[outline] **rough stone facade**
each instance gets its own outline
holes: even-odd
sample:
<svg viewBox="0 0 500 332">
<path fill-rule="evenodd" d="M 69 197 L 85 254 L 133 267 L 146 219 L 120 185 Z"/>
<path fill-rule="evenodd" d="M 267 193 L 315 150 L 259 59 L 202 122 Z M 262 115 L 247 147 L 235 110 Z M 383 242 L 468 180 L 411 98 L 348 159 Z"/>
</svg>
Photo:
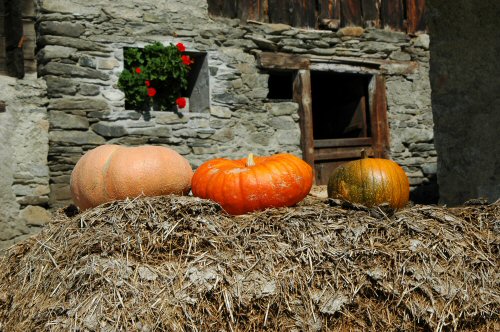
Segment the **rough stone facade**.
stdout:
<svg viewBox="0 0 500 332">
<path fill-rule="evenodd" d="M 386 80 L 391 150 L 389 156 L 403 166 L 409 177 L 415 197 L 435 197 L 437 192 L 435 185 L 437 159 L 434 142 L 429 75 L 429 37 L 426 33 L 411 37 L 399 32 L 372 29 L 346 28 L 336 31 L 323 31 L 299 29 L 280 24 L 252 24 L 240 25 L 240 21 L 208 17 L 206 2 L 202 0 L 130 1 L 62 0 L 37 1 L 38 74 L 21 80 L 7 81 L 13 98 L 5 113 L 0 113 L 2 141 L 1 168 L 8 175 L 2 178 L 1 204 L 8 207 L 0 216 L 0 240 L 14 241 L 44 222 L 32 220 L 35 212 L 40 212 L 40 220 L 47 220 L 42 210 L 60 207 L 70 203 L 69 182 L 71 170 L 84 152 L 106 142 L 130 145 L 159 144 L 171 147 L 186 157 L 194 168 L 207 160 L 218 157 L 241 158 L 250 150 L 258 155 L 288 152 L 301 156 L 298 105 L 290 101 L 278 102 L 268 100 L 268 73 L 257 66 L 255 55 L 263 50 L 317 56 L 338 56 L 383 61 L 382 72 Z M 123 47 L 140 47 L 153 41 L 184 43 L 190 51 L 207 53 L 211 108 L 204 112 L 183 111 L 179 114 L 168 112 L 152 112 L 146 116 L 133 110 L 125 110 L 124 95 L 115 85 L 123 68 Z"/>
<path fill-rule="evenodd" d="M 436 148 L 439 154 L 438 180 L 440 189 L 440 201 L 445 204 L 456 205 L 472 198 L 483 197 L 492 202 L 500 198 L 500 31 L 497 26 L 500 13 L 500 2 L 496 0 L 472 1 L 461 0 L 451 2 L 433 1 L 429 23 L 432 33 L 431 51 L 433 55 L 431 61 L 432 100 L 436 127 Z"/>
</svg>

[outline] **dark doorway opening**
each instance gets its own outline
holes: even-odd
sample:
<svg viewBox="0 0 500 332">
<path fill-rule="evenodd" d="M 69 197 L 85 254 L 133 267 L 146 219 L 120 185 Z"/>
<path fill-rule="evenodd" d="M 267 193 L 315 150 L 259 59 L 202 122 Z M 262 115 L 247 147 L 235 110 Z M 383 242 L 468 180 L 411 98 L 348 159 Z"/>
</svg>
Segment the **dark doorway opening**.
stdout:
<svg viewBox="0 0 500 332">
<path fill-rule="evenodd" d="M 328 139 L 337 139 L 371 137 L 369 109 L 369 84 L 372 76 L 368 75 L 313 71 L 311 73 L 311 84 L 313 123 L 313 136 L 315 140 Z"/>
</svg>

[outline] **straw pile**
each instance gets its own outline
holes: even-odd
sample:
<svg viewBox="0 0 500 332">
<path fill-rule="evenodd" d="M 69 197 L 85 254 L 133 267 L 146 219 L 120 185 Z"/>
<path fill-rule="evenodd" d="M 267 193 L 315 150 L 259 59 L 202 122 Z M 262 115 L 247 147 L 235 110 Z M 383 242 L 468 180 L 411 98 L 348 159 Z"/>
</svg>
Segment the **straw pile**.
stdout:
<svg viewBox="0 0 500 332">
<path fill-rule="evenodd" d="M 381 207 L 370 209 L 324 198 L 309 196 L 296 207 L 269 210 L 236 217 L 227 216 L 216 203 L 191 197 L 167 196 L 112 202 L 77 215 L 71 206 L 59 211 L 42 233 L 10 249 L 0 264 L 0 330 L 7 331 L 393 331 L 499 331 L 500 281 L 499 261 L 500 233 L 500 203 L 471 205 L 453 209 L 433 206 L 411 206 L 396 212 Z"/>
</svg>

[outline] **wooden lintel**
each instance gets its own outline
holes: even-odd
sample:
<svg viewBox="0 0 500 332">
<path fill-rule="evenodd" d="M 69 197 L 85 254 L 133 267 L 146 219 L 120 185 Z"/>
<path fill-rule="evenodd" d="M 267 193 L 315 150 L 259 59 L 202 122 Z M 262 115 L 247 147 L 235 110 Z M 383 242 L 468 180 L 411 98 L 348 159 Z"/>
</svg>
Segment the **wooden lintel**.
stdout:
<svg viewBox="0 0 500 332">
<path fill-rule="evenodd" d="M 257 55 L 258 66 L 268 69 L 287 69 L 292 70 L 309 69 L 310 61 L 308 57 L 295 55 L 284 53 L 278 53 L 264 52 Z"/>
<path fill-rule="evenodd" d="M 308 57 L 312 63 L 333 63 L 350 64 L 374 68 L 378 68 L 387 62 L 387 60 L 368 59 L 360 58 L 349 57 L 329 56 L 319 56 L 316 55 Z"/>
</svg>

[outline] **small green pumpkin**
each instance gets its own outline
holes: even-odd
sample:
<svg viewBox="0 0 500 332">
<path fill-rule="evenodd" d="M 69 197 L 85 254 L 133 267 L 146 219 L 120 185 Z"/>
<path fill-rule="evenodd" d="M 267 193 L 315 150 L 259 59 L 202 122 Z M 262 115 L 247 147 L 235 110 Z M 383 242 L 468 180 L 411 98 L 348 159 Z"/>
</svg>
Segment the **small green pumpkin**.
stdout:
<svg viewBox="0 0 500 332">
<path fill-rule="evenodd" d="M 404 207 L 409 202 L 409 181 L 405 172 L 398 164 L 391 160 L 378 158 L 367 158 L 363 151 L 361 159 L 345 163 L 334 170 L 330 176 L 327 188 L 329 198 L 343 199 L 353 203 L 360 204 L 369 207 L 375 206 L 385 203 L 396 209 Z"/>
</svg>

